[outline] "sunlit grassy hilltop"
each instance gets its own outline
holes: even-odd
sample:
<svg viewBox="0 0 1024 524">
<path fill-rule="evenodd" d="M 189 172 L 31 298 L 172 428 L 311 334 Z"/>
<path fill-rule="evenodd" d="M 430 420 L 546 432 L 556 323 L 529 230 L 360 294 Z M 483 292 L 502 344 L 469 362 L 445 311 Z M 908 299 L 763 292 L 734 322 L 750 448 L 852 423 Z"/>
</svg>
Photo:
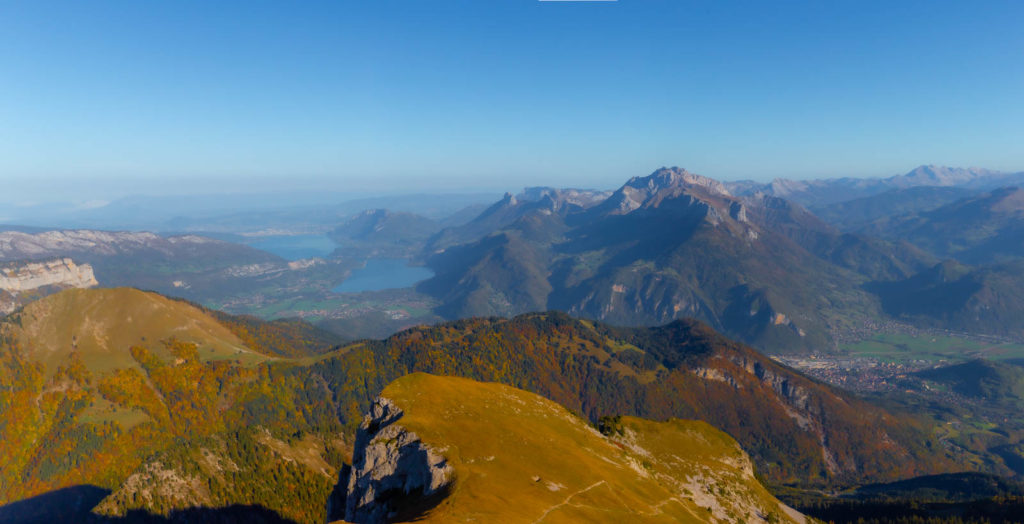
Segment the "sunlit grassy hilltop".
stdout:
<svg viewBox="0 0 1024 524">
<path fill-rule="evenodd" d="M 428 522 L 702 522 L 706 521 L 755 522 L 803 521 L 802 517 L 782 505 L 755 480 L 750 460 L 733 439 L 703 422 L 672 420 L 660 423 L 626 416 L 605 436 L 560 405 L 531 393 L 500 384 L 415 373 L 394 381 L 381 393 L 405 412 L 396 423 L 419 436 L 425 444 L 442 453 L 454 470 L 454 485 L 445 499 L 421 517 Z"/>
<path fill-rule="evenodd" d="M 162 357 L 170 357 L 170 351 L 160 342 L 173 339 L 197 344 L 201 360 L 237 359 L 246 363 L 255 363 L 266 358 L 245 346 L 242 341 L 225 326 L 190 304 L 131 288 L 109 289 L 71 289 L 44 298 L 30 304 L 10 318 L 7 324 L 12 330 L 12 334 L 35 360 L 45 365 L 47 375 L 52 375 L 58 366 L 67 365 L 73 353 L 90 372 L 103 373 L 127 367 L 142 369 L 126 349 L 132 346 L 146 346 Z"/>
</svg>

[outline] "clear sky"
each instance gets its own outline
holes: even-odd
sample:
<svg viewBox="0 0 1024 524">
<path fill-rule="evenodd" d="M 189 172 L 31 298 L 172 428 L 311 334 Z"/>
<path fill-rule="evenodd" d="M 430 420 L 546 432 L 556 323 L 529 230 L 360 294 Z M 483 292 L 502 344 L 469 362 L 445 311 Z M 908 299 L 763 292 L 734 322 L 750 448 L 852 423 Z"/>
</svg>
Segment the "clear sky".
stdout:
<svg viewBox="0 0 1024 524">
<path fill-rule="evenodd" d="M 322 181 L 358 189 L 510 189 L 533 184 L 610 187 L 663 165 L 677 165 L 720 179 L 892 175 L 925 163 L 1024 171 L 1024 1 L 701 1 L 545 2 L 534 0 L 423 1 L 92 1 L 56 2 L 30 0 L 0 2 L 0 177 L 11 187 L 69 188 L 84 183 L 140 188 L 315 186 Z"/>
</svg>

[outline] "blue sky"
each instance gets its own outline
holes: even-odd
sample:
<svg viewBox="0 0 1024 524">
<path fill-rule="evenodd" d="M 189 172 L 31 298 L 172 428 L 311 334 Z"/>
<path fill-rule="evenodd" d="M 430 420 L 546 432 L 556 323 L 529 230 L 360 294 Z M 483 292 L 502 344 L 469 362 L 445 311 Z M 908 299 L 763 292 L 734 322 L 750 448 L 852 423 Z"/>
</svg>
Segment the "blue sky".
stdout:
<svg viewBox="0 0 1024 524">
<path fill-rule="evenodd" d="M 0 177 L 16 188 L 99 186 L 159 190 L 333 186 L 369 191 L 391 189 L 512 189 L 527 185 L 610 187 L 663 165 L 677 165 L 720 179 L 892 175 L 925 163 L 1024 171 L 1024 2 L 863 1 L 759 2 L 624 0 L 613 2 L 466 1 L 198 2 L 49 2 L 0 2 Z"/>
</svg>

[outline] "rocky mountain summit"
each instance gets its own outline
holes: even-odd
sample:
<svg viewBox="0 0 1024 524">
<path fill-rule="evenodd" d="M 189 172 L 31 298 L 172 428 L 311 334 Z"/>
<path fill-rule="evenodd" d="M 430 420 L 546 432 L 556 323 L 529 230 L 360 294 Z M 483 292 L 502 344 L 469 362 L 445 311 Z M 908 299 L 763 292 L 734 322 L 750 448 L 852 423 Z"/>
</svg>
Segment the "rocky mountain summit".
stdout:
<svg viewBox="0 0 1024 524">
<path fill-rule="evenodd" d="M 667 168 L 663 167 L 645 177 L 633 177 L 594 209 L 601 215 L 624 214 L 645 206 L 657 206 L 661 201 L 696 191 L 710 197 L 731 197 L 730 193 L 722 183 L 711 178 L 695 174 L 678 167 Z"/>
</svg>

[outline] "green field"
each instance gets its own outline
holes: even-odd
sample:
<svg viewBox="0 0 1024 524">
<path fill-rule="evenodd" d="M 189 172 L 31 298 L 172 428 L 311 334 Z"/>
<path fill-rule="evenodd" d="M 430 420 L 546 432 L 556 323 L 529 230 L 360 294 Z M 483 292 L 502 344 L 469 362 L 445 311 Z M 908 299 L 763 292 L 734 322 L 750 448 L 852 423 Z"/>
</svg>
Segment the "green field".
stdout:
<svg viewBox="0 0 1024 524">
<path fill-rule="evenodd" d="M 966 360 L 976 358 L 983 358 L 995 360 L 1014 358 L 1024 358 L 1024 344 L 1004 343 L 995 343 L 956 337 L 933 335 L 879 334 L 869 339 L 856 343 L 841 346 L 842 352 L 852 357 L 867 357 L 889 362 L 903 362 L 911 360 Z"/>
<path fill-rule="evenodd" d="M 124 430 L 128 430 L 141 423 L 152 420 L 145 412 L 139 409 L 131 408 L 126 408 L 119 406 L 100 396 L 96 396 L 92 401 L 92 404 L 84 410 L 80 415 L 79 422 L 86 424 L 101 424 L 105 422 L 110 421 L 118 423 Z"/>
</svg>

